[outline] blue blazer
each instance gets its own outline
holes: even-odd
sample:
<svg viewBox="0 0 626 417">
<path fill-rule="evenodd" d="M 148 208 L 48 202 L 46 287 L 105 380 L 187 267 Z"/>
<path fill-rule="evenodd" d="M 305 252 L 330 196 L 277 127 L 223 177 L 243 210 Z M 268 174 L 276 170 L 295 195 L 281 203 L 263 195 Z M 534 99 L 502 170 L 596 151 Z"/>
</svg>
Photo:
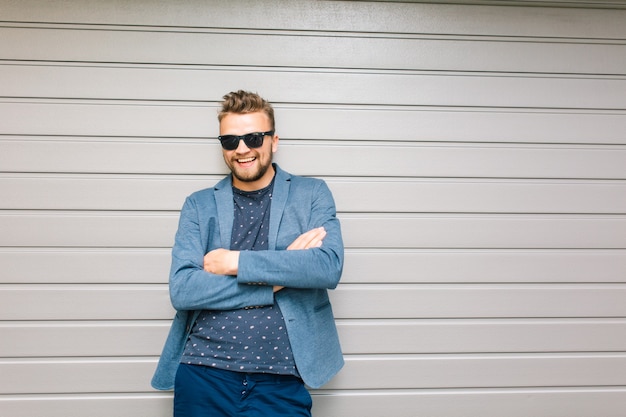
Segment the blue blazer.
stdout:
<svg viewBox="0 0 626 417">
<path fill-rule="evenodd" d="M 217 248 L 230 248 L 231 236 L 234 219 L 232 183 L 230 175 L 211 188 L 196 192 L 187 198 L 182 209 L 173 249 L 169 284 L 171 303 L 177 311 L 152 381 L 152 387 L 166 391 L 173 388 L 176 372 L 190 331 L 201 310 L 227 310 L 278 303 L 283 314 L 296 366 L 304 382 L 314 389 L 325 384 L 340 370 L 344 363 L 327 290 L 337 287 L 342 271 L 344 255 L 342 238 L 333 197 L 325 182 L 319 179 L 293 176 L 274 165 L 276 172 L 270 214 L 269 251 L 241 251 L 237 276 L 214 275 L 203 270 L 203 262 L 205 253 Z M 304 250 L 285 250 L 302 233 L 321 226 L 328 232 L 321 247 Z M 274 293 L 273 286 L 284 286 L 284 290 Z"/>
</svg>

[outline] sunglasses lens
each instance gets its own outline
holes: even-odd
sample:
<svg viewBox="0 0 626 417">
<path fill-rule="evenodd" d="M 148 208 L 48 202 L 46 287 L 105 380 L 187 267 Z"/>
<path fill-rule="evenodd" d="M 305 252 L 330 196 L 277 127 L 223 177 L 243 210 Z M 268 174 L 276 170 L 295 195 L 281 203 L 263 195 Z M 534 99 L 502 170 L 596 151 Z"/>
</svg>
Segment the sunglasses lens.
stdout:
<svg viewBox="0 0 626 417">
<path fill-rule="evenodd" d="M 228 135 L 220 137 L 220 141 L 222 146 L 225 150 L 233 150 L 237 148 L 239 143 L 239 137 L 237 136 L 231 135 Z"/>
<path fill-rule="evenodd" d="M 254 133 L 256 134 L 249 134 L 244 136 L 244 142 L 248 148 L 257 148 L 261 146 L 263 144 L 264 136 L 263 134 L 258 134 Z"/>
</svg>

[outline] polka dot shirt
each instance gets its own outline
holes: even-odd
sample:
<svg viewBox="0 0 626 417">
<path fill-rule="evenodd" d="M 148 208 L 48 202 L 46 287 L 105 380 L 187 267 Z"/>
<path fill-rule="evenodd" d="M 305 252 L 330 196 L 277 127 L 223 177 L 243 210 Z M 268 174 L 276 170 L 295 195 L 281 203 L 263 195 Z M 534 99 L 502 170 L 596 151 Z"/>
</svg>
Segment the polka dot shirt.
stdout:
<svg viewBox="0 0 626 417">
<path fill-rule="evenodd" d="M 226 311 L 202 311 L 195 324 L 185 348 L 181 362 L 189 364 L 210 366 L 228 370 L 251 373 L 267 373 L 293 375 L 298 375 L 291 351 L 283 316 L 277 304 L 267 306 Z M 246 192 L 233 188 L 234 200 L 234 222 L 231 243 L 231 250 L 268 250 L 269 218 L 273 186 L 273 182 L 268 187 L 254 192 Z"/>
</svg>

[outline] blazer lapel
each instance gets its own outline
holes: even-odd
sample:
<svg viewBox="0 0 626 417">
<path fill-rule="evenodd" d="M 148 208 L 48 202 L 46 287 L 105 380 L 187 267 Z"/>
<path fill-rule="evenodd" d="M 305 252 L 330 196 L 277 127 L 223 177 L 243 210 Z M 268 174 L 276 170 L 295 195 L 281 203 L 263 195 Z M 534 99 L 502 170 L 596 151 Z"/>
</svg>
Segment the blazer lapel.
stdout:
<svg viewBox="0 0 626 417">
<path fill-rule="evenodd" d="M 215 195 L 220 235 L 220 243 L 222 248 L 230 249 L 232 231 L 234 219 L 233 199 L 232 184 L 229 176 L 218 183 L 215 187 L 214 195 Z"/>
<path fill-rule="evenodd" d="M 268 240 L 268 245 L 270 250 L 275 250 L 276 248 L 279 227 L 285 208 L 289 193 L 290 183 L 290 175 L 283 171 L 276 165 L 274 165 L 276 172 L 271 204 L 269 233 Z"/>
</svg>

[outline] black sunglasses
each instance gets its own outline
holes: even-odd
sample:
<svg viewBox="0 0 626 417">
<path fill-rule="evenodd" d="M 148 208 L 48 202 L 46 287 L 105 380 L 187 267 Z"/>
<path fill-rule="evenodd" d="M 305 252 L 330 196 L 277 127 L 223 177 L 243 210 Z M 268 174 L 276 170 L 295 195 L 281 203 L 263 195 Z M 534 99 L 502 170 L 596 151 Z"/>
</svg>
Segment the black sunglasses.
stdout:
<svg viewBox="0 0 626 417">
<path fill-rule="evenodd" d="M 271 136 L 275 133 L 273 130 L 265 132 L 256 132 L 243 135 L 239 136 L 233 135 L 228 135 L 218 136 L 218 137 L 224 150 L 235 150 L 239 145 L 239 141 L 243 140 L 245 144 L 248 148 L 257 148 L 262 146 L 265 136 Z"/>
</svg>

